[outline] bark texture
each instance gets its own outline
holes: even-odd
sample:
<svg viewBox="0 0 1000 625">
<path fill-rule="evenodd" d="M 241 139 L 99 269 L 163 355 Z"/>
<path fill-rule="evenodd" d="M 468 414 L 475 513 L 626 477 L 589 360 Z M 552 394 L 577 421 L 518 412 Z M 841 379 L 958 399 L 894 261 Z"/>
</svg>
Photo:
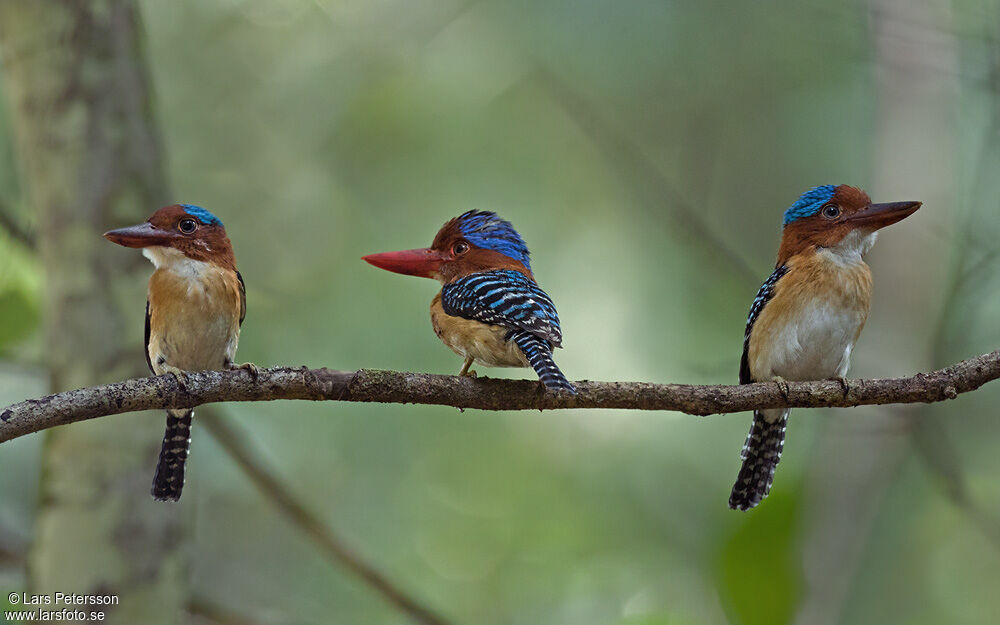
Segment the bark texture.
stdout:
<svg viewBox="0 0 1000 625">
<path fill-rule="evenodd" d="M 703 415 L 782 407 L 837 407 L 905 403 L 930 403 L 949 400 L 1000 377 L 1000 349 L 942 369 L 905 378 L 775 383 L 767 382 L 744 385 L 701 385 L 576 381 L 578 395 L 546 393 L 537 381 L 478 378 L 379 370 L 342 371 L 283 367 L 259 370 L 256 377 L 246 369 L 189 373 L 182 385 L 171 375 L 128 380 L 95 387 L 84 388 L 16 403 L 0 412 L 0 442 L 56 426 L 138 410 L 194 407 L 208 403 L 227 401 L 314 400 L 440 405 L 487 410 L 606 409 L 667 410 Z"/>
<path fill-rule="evenodd" d="M 109 246 L 99 235 L 111 226 L 137 222 L 168 200 L 161 146 L 153 119 L 137 6 L 128 0 L 0 0 L 0 45 L 4 81 L 16 141 L 19 171 L 29 201 L 37 212 L 37 245 L 45 275 L 44 319 L 47 361 L 53 391 L 142 374 L 144 358 L 134 346 L 142 342 L 142 293 L 148 272 L 140 257 Z M 152 504 L 147 491 L 160 427 L 149 420 L 106 420 L 48 432 L 45 441 L 36 532 L 27 562 L 30 592 L 112 593 L 121 598 L 105 623 L 176 623 L 187 600 L 178 510 Z"/>
</svg>

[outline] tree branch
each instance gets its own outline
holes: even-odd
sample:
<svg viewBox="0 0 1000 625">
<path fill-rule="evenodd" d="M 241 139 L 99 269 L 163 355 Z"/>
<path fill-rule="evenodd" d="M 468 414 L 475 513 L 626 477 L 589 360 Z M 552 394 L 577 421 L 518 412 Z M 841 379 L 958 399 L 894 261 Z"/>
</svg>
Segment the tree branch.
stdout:
<svg viewBox="0 0 1000 625">
<path fill-rule="evenodd" d="M 909 378 L 854 380 L 844 386 L 837 380 L 780 383 L 766 382 L 744 385 L 700 385 L 578 381 L 578 395 L 546 393 L 536 381 L 489 379 L 378 370 L 341 371 L 282 367 L 260 370 L 256 377 L 245 369 L 188 373 L 183 386 L 171 375 L 136 379 L 70 391 L 15 403 L 0 412 L 0 442 L 59 425 L 121 413 L 152 409 L 183 408 L 224 401 L 265 401 L 286 399 L 442 405 L 487 410 L 569 409 L 574 408 L 665 410 L 701 415 L 783 407 L 835 407 L 903 403 L 929 403 L 952 399 L 1000 377 L 1000 349 L 930 373 L 919 373 Z"/>
</svg>

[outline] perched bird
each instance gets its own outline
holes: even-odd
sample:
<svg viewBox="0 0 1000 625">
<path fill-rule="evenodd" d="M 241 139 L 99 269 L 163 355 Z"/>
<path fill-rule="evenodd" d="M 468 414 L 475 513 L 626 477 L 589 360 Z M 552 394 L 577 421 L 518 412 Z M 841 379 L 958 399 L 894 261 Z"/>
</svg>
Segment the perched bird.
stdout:
<svg viewBox="0 0 1000 625">
<path fill-rule="evenodd" d="M 489 212 L 471 210 L 447 222 L 438 232 L 430 248 L 375 254 L 362 257 L 376 267 L 403 274 L 436 279 L 444 285 L 431 302 L 431 321 L 437 335 L 451 350 L 466 359 L 459 375 L 476 376 L 470 368 L 474 362 L 493 367 L 532 367 L 546 388 L 576 393 L 575 389 L 552 360 L 552 348 L 561 346 L 562 338 L 558 316 L 553 302 L 536 283 L 530 266 L 529 252 L 523 240 L 510 223 Z"/>
<path fill-rule="evenodd" d="M 878 230 L 901 220 L 915 212 L 922 204 L 912 201 L 873 205 L 867 193 L 848 185 L 824 185 L 806 192 L 785 212 L 782 238 L 775 270 L 759 290 L 748 314 L 740 371 L 740 384 L 764 381 L 799 381 L 838 379 L 847 388 L 844 378 L 849 366 L 851 352 L 869 314 L 872 283 L 871 271 L 862 258 L 875 242 Z M 741 454 L 743 463 L 728 503 L 731 508 L 741 510 L 753 508 L 768 495 L 783 447 L 789 409 L 755 410 L 752 426 Z"/>
<path fill-rule="evenodd" d="M 233 368 L 240 330 L 246 311 L 244 282 L 236 267 L 234 252 L 221 221 L 209 211 L 197 206 L 183 204 L 164 207 L 155 212 L 146 223 L 104 233 L 107 239 L 124 247 L 140 248 L 155 267 L 149 282 L 145 321 L 146 360 L 151 371 L 157 375 L 172 373 L 183 386 L 186 371 L 215 370 Z M 183 488 L 185 465 L 189 450 L 193 409 L 173 409 L 167 411 L 167 424 L 151 491 L 156 500 L 179 500 Z M 241 366 L 257 371 L 250 363 Z"/>
</svg>

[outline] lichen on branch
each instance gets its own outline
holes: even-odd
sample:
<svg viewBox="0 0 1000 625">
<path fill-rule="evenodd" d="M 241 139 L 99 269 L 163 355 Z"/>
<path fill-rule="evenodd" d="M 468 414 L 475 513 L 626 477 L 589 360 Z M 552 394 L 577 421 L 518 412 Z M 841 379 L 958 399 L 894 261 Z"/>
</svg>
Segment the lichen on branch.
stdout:
<svg viewBox="0 0 1000 625">
<path fill-rule="evenodd" d="M 984 384 L 1000 378 L 1000 349 L 941 369 L 904 378 L 851 380 L 844 384 L 837 380 L 778 383 L 766 382 L 744 385 L 703 385 L 578 381 L 578 395 L 546 392 L 537 381 L 478 378 L 379 370 L 342 371 L 283 367 L 258 370 L 256 376 L 248 369 L 188 373 L 183 386 L 171 375 L 135 379 L 69 391 L 16 403 L 0 411 L 0 442 L 57 426 L 99 417 L 140 410 L 191 407 L 209 403 L 235 401 L 297 400 L 427 404 L 486 410 L 603 409 L 667 410 L 699 415 L 739 412 L 754 409 L 785 407 L 844 407 L 881 404 L 940 402 L 977 389 Z"/>
</svg>

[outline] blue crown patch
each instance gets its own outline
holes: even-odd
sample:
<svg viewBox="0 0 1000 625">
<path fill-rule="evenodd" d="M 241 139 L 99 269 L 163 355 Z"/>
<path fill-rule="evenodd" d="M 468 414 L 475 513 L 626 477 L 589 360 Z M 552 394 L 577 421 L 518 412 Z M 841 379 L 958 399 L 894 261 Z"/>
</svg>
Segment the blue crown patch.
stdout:
<svg viewBox="0 0 1000 625">
<path fill-rule="evenodd" d="M 784 213 L 783 225 L 787 225 L 792 222 L 798 219 L 815 215 L 825 203 L 832 199 L 835 193 L 836 185 L 825 185 L 818 186 L 802 194 L 795 203 L 790 206 Z"/>
<path fill-rule="evenodd" d="M 214 214 L 203 208 L 195 205 L 187 204 L 181 204 L 187 214 L 198 219 L 204 225 L 211 225 L 223 227 L 222 222 Z"/>
</svg>

